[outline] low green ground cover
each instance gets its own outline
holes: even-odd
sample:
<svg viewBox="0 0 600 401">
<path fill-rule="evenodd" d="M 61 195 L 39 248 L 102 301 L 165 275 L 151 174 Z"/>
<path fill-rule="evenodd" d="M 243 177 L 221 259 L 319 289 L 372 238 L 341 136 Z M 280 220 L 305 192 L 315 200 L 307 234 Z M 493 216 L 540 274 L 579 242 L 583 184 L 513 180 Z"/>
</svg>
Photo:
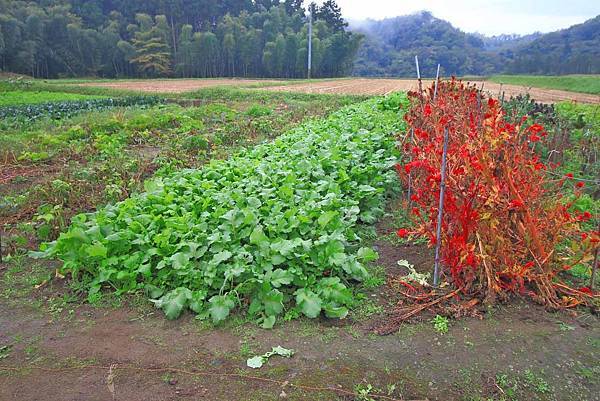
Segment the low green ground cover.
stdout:
<svg viewBox="0 0 600 401">
<path fill-rule="evenodd" d="M 6 91 L 0 92 L 0 107 L 20 105 L 28 104 L 26 105 L 50 102 L 59 102 L 68 101 L 87 100 L 101 98 L 102 96 L 85 95 L 79 94 L 55 92 L 43 91 L 24 91 L 14 90 L 12 91 Z"/>
<path fill-rule="evenodd" d="M 153 175 L 165 175 L 182 168 L 197 168 L 211 159 L 225 158 L 238 149 L 252 146 L 264 140 L 271 140 L 308 118 L 324 116 L 346 105 L 357 102 L 356 98 L 312 95 L 294 96 L 250 92 L 242 97 L 235 91 L 222 90 L 217 93 L 202 94 L 202 105 L 194 107 L 182 107 L 176 104 L 160 105 L 145 108 L 136 106 L 86 112 L 60 120 L 40 119 L 29 124 L 0 127 L 0 159 L 4 165 L 0 175 L 0 226 L 4 231 L 3 245 L 4 253 L 18 252 L 23 246 L 30 247 L 37 241 L 54 239 L 74 214 L 92 210 L 107 203 L 121 200 L 143 188 L 143 181 Z"/>
<path fill-rule="evenodd" d="M 118 98 L 85 98 L 78 100 L 64 100 L 33 104 L 24 104 L 5 106 L 0 106 L 0 119 L 2 119 L 2 125 L 24 125 L 40 119 L 60 120 L 71 117 L 84 111 L 100 111 L 118 107 L 145 106 L 150 106 L 158 104 L 164 101 L 160 98 L 155 96 L 130 96 Z"/>
<path fill-rule="evenodd" d="M 600 94 L 600 75 L 576 75 L 554 76 L 539 76 L 517 75 L 498 75 L 488 78 L 492 82 L 516 85 L 530 86 L 542 88 L 557 89 L 592 94 Z"/>
</svg>

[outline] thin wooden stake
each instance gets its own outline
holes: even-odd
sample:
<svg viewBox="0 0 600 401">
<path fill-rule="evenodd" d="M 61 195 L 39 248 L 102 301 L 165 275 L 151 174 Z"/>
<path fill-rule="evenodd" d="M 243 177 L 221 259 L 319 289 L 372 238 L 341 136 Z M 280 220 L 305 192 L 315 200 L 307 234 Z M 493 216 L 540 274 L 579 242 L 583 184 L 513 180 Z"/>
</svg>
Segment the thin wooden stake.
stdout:
<svg viewBox="0 0 600 401">
<path fill-rule="evenodd" d="M 412 172 L 409 172 L 408 178 L 407 199 L 409 208 L 409 210 L 411 206 L 412 184 Z M 414 128 L 411 127 L 410 132 L 409 141 L 409 145 L 412 145 L 413 140 L 414 136 Z"/>
<path fill-rule="evenodd" d="M 448 128 L 446 127 L 444 131 L 444 138 L 442 159 L 440 191 L 437 223 L 436 238 L 435 260 L 434 269 L 433 286 L 436 287 L 439 285 L 440 264 L 441 234 L 442 230 L 443 206 L 444 208 L 445 182 L 447 158 L 447 152 L 449 137 Z"/>
<path fill-rule="evenodd" d="M 417 75 L 419 91 L 419 95 L 421 99 L 422 97 L 422 82 L 421 77 L 419 64 L 418 57 L 419 56 L 415 55 L 415 60 Z"/>
<path fill-rule="evenodd" d="M 3 261 L 2 256 L 2 231 L 0 228 L 0 263 L 4 262 Z"/>
<path fill-rule="evenodd" d="M 437 67 L 436 77 L 435 84 L 434 93 L 434 97 L 433 99 L 435 100 L 437 96 L 438 86 L 440 71 L 440 64 L 438 64 Z"/>
<path fill-rule="evenodd" d="M 599 257 L 600 246 L 596 248 L 595 253 L 594 261 L 591 274 L 590 285 L 590 290 L 592 291 L 594 290 L 595 282 L 595 278 L 596 272 L 598 269 L 598 267 L 600 256 Z M 599 224 L 599 232 L 600 230 L 600 222 Z"/>
<path fill-rule="evenodd" d="M 600 247 L 597 247 L 595 253 L 594 262 L 593 264 L 590 283 L 590 290 L 594 290 L 595 283 L 595 279 L 596 271 L 597 271 L 600 257 L 599 256 Z"/>
<path fill-rule="evenodd" d="M 478 129 L 478 133 L 481 134 L 482 126 L 482 120 L 481 101 L 481 91 L 477 93 L 477 117 Z"/>
</svg>

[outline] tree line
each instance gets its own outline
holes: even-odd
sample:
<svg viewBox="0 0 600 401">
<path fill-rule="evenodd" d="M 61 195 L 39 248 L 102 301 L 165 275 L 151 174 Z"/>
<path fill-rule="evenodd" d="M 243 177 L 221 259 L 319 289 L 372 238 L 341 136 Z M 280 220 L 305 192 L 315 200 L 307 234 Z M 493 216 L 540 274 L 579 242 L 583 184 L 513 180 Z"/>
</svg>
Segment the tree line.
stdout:
<svg viewBox="0 0 600 401">
<path fill-rule="evenodd" d="M 305 77 L 307 73 L 308 21 L 301 0 L 227 0 L 218 2 L 211 0 L 54 0 L 20 1 L 0 0 L 0 69 L 45 78 L 95 76 L 102 77 L 279 77 L 292 78 Z M 313 3 L 309 6 L 313 14 L 313 61 L 312 76 L 317 77 L 332 77 L 350 74 L 362 36 L 348 31 L 339 7 L 334 0 L 329 0 L 319 6 Z"/>
</svg>

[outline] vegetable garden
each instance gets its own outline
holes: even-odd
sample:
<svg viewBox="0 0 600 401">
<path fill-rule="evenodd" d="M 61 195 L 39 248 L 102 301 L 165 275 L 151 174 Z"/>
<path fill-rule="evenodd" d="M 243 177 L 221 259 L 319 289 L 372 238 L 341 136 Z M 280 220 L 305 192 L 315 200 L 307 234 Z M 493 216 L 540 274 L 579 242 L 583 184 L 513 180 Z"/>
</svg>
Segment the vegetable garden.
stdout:
<svg viewBox="0 0 600 401">
<path fill-rule="evenodd" d="M 41 256 L 61 258 L 64 263 L 63 272 L 89 281 L 89 297 L 100 296 L 101 286 L 108 283 L 119 292 L 145 290 L 169 318 L 176 318 L 186 306 L 198 313 L 209 313 L 214 322 L 222 321 L 237 304 L 249 304 L 249 314 L 258 317 L 264 327 L 271 328 L 291 297 L 295 297 L 294 307 L 286 312 L 286 316 L 302 313 L 314 319 L 323 310 L 328 317 L 344 318 L 352 301 L 351 292 L 343 282 L 348 279 L 361 280 L 367 276 L 363 263 L 376 259 L 376 253 L 368 247 L 358 248 L 360 240 L 355 231 L 358 222 L 373 223 L 383 212 L 384 197 L 393 180 L 389 170 L 394 161 L 394 146 L 390 133 L 401 130 L 402 121 L 397 117 L 404 98 L 398 95 L 385 101 L 370 101 L 340 111 L 323 121 L 311 122 L 280 137 L 273 143 L 262 145 L 224 161 L 214 162 L 197 171 L 184 171 L 167 178 L 146 183 L 146 192 L 91 215 L 76 216 L 69 231 L 61 235 L 55 243 L 45 246 Z"/>
<path fill-rule="evenodd" d="M 47 376 L 61 371 L 78 387 L 77 370 L 97 370 L 98 394 L 108 391 L 115 397 L 142 386 L 133 377 L 162 375 L 163 386 L 154 388 L 163 400 L 184 390 L 216 399 L 373 399 L 550 400 L 573 395 L 574 399 L 590 399 L 596 385 L 599 294 L 591 282 L 599 246 L 598 151 L 600 116 L 596 106 L 571 103 L 540 105 L 528 97 L 493 100 L 474 87 L 451 79 L 425 90 L 366 99 L 222 89 L 180 95 L 182 99 L 201 98 L 192 108 L 166 103 L 161 96 L 139 97 L 107 92 L 91 100 L 76 93 L 52 92 L 52 103 L 8 104 L 0 108 L 7 115 L 0 129 L 0 222 L 3 261 L 0 265 L 0 321 L 7 333 L 0 333 L 0 386 L 17 382 L 40 383 L 14 392 L 13 397 L 36 388 L 52 387 Z M 39 340 L 27 326 L 30 307 L 45 319 Z M 98 360 L 62 358 L 66 355 L 99 355 Z M 231 378 L 199 390 L 219 376 Z M 258 376 L 246 374 L 247 365 L 260 370 Z M 87 328 L 75 333 L 74 318 Z M 518 342 L 522 358 L 509 351 Z M 68 351 L 59 351 L 54 341 L 64 342 Z M 451 355 L 456 360 L 432 370 Z M 528 342 L 527 334 L 548 340 Z M 31 374 L 41 367 L 44 377 Z"/>
</svg>

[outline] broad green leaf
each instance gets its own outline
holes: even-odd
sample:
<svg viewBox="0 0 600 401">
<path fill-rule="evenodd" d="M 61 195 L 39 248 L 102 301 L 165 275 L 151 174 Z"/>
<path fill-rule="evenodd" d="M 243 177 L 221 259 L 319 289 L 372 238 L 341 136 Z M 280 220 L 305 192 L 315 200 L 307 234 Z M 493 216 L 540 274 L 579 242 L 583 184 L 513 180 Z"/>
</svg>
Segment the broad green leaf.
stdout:
<svg viewBox="0 0 600 401">
<path fill-rule="evenodd" d="M 230 252 L 226 250 L 225 250 L 214 255 L 212 262 L 218 265 L 219 264 L 229 259 L 233 254 Z"/>
<path fill-rule="evenodd" d="M 150 298 L 155 299 L 160 297 L 164 294 L 164 290 L 154 285 L 150 284 L 145 284 L 145 289 L 147 293 Z"/>
<path fill-rule="evenodd" d="M 260 246 L 266 246 L 270 243 L 268 238 L 264 233 L 262 227 L 258 226 L 253 230 L 253 231 L 250 236 L 250 243 L 253 244 Z"/>
<path fill-rule="evenodd" d="M 107 255 L 107 248 L 101 243 L 98 242 L 87 246 L 86 249 L 88 256 L 98 258 L 105 258 Z"/>
<path fill-rule="evenodd" d="M 296 303 L 300 308 L 301 312 L 310 318 L 316 318 L 320 314 L 321 310 L 321 300 L 318 295 L 311 291 L 303 288 L 296 291 Z"/>
<path fill-rule="evenodd" d="M 257 315 L 259 312 L 263 310 L 263 305 L 261 301 L 257 298 L 255 298 L 250 304 L 248 311 L 248 314 L 251 316 Z"/>
<path fill-rule="evenodd" d="M 348 258 L 347 262 L 343 264 L 342 268 L 354 279 L 358 281 L 361 281 L 368 277 L 368 273 L 364 266 L 354 259 Z"/>
<path fill-rule="evenodd" d="M 213 296 L 209 301 L 210 305 L 209 309 L 213 322 L 217 323 L 225 319 L 229 315 L 230 311 L 234 308 L 235 304 L 233 300 L 226 296 Z"/>
<path fill-rule="evenodd" d="M 272 254 L 271 263 L 274 265 L 279 265 L 285 262 L 286 260 L 286 259 L 283 255 L 277 254 L 273 255 Z"/>
<path fill-rule="evenodd" d="M 206 291 L 202 290 L 198 290 L 200 291 L 192 291 L 191 297 L 189 301 L 189 308 L 196 313 L 200 313 L 204 310 L 205 300 L 207 295 Z"/>
<path fill-rule="evenodd" d="M 175 319 L 180 316 L 181 313 L 186 306 L 188 302 L 191 298 L 191 291 L 186 288 L 178 288 L 166 294 L 158 301 L 157 306 L 160 306 L 163 311 L 168 319 Z"/>
<path fill-rule="evenodd" d="M 186 266 L 189 260 L 189 254 L 182 252 L 178 252 L 171 256 L 170 260 L 171 260 L 173 268 L 176 269 L 180 269 Z"/>
<path fill-rule="evenodd" d="M 378 253 L 373 250 L 372 248 L 366 247 L 362 247 L 358 250 L 357 255 L 358 259 L 359 259 L 364 263 L 370 262 L 378 259 L 379 257 Z"/>
<path fill-rule="evenodd" d="M 329 318 L 337 318 L 342 319 L 346 317 L 348 313 L 348 309 L 345 307 L 341 306 L 337 306 L 329 305 L 330 304 L 324 306 L 325 315 Z"/>
<path fill-rule="evenodd" d="M 276 316 L 272 315 L 270 316 L 265 317 L 261 326 L 261 327 L 265 329 L 269 329 L 273 328 L 276 321 Z"/>
<path fill-rule="evenodd" d="M 263 301 L 266 315 L 269 316 L 274 315 L 278 315 L 283 309 L 283 295 L 278 289 L 273 289 L 263 297 Z"/>
<path fill-rule="evenodd" d="M 283 285 L 288 285 L 293 281 L 294 275 L 290 271 L 281 269 L 276 269 L 270 274 L 268 278 L 270 282 L 273 287 L 278 288 Z"/>
<path fill-rule="evenodd" d="M 287 240 L 281 240 L 271 243 L 271 248 L 272 250 L 277 252 L 284 256 L 286 256 L 290 254 L 295 247 L 295 243 L 293 241 Z"/>
<path fill-rule="evenodd" d="M 338 213 L 335 211 L 328 211 L 324 213 L 318 218 L 318 222 L 321 227 L 325 227 L 333 218 L 337 216 Z"/>
</svg>

